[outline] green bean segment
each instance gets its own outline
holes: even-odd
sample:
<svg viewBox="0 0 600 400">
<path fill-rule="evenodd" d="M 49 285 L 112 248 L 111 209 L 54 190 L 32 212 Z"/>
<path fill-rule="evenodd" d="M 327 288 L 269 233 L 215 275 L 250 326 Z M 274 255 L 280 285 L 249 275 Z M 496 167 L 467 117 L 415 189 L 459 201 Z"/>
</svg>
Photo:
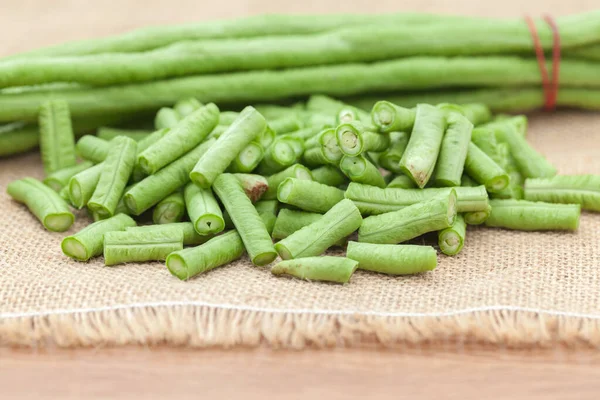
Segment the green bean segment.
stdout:
<svg viewBox="0 0 600 400">
<path fill-rule="evenodd" d="M 400 166 L 400 161 L 408 144 L 410 135 L 405 132 L 392 132 L 388 134 L 390 138 L 390 147 L 381 153 L 379 159 L 379 163 L 381 167 L 391 172 L 404 175 Z"/>
<path fill-rule="evenodd" d="M 279 185 L 287 178 L 295 178 L 301 180 L 312 180 L 313 178 L 310 170 L 304 166 L 300 164 L 295 164 L 282 171 L 267 177 L 267 182 L 268 188 L 262 197 L 263 200 L 277 199 L 277 193 Z"/>
<path fill-rule="evenodd" d="M 93 194 L 99 181 L 103 168 L 103 163 L 100 163 L 73 176 L 69 181 L 68 186 L 70 202 L 72 204 L 77 208 L 80 209 L 86 206 Z"/>
<path fill-rule="evenodd" d="M 178 124 L 182 117 L 178 112 L 171 108 L 163 107 L 157 113 L 155 119 L 154 125 L 157 130 L 173 128 Z"/>
<path fill-rule="evenodd" d="M 446 126 L 445 116 L 444 112 L 436 107 L 425 104 L 419 104 L 417 107 L 414 126 L 406 149 L 400 161 L 400 167 L 405 174 L 411 177 L 420 188 L 423 188 L 428 182 L 434 170 L 440 149 Z"/>
<path fill-rule="evenodd" d="M 78 261 L 86 261 L 93 257 L 103 254 L 104 236 L 105 233 L 113 231 L 123 231 L 130 227 L 135 227 L 136 223 L 132 218 L 124 214 L 119 214 L 107 219 L 97 221 L 86 227 L 74 235 L 69 236 L 64 239 L 61 244 L 61 248 L 64 254 Z"/>
<path fill-rule="evenodd" d="M 487 192 L 484 186 L 470 187 L 438 188 L 414 189 L 403 189 L 389 188 L 383 189 L 371 186 L 354 183 L 350 183 L 345 193 L 345 197 L 352 200 L 359 209 L 363 215 L 375 215 L 398 210 L 420 202 L 428 200 L 440 195 L 449 194 L 453 189 L 457 195 L 457 212 L 469 212 L 485 210 L 488 206 L 488 197 Z"/>
<path fill-rule="evenodd" d="M 278 187 L 277 197 L 280 202 L 298 207 L 306 211 L 310 211 L 320 213 L 324 213 L 328 211 L 338 203 L 344 199 L 344 192 L 345 191 L 313 181 L 294 178 L 287 178 Z"/>
<path fill-rule="evenodd" d="M 442 141 L 441 147 L 434 174 L 434 181 L 436 186 L 442 186 L 446 187 L 459 186 L 463 172 L 469 146 L 473 124 L 465 117 L 457 113 L 451 113 L 447 115 L 447 128 Z"/>
<path fill-rule="evenodd" d="M 253 174 L 234 174 L 241 184 L 244 191 L 253 204 L 263 197 L 264 193 L 268 190 L 269 186 L 268 180 L 264 177 L 259 175 Z"/>
<path fill-rule="evenodd" d="M 263 116 L 258 113 L 253 107 L 249 106 L 244 109 L 236 120 L 217 140 L 202 156 L 190 174 L 190 179 L 202 188 L 206 188 L 210 187 L 217 177 L 224 171 L 240 152 L 247 145 L 255 139 L 266 129 L 266 122 Z"/>
<path fill-rule="evenodd" d="M 298 258 L 315 256 L 319 255 L 342 239 L 348 236 L 361 226 L 362 218 L 359 211 L 350 200 L 344 199 L 335 205 L 320 218 L 314 222 L 298 230 L 277 243 L 275 247 L 281 258 L 286 259 Z"/>
<path fill-rule="evenodd" d="M 175 223 L 170 223 L 158 225 L 147 225 L 132 227 L 128 227 L 125 231 L 129 231 L 145 233 L 162 233 L 173 230 L 177 232 L 181 232 L 183 239 L 183 246 L 196 246 L 202 244 L 216 236 L 212 235 L 201 235 L 197 233 L 192 223 L 190 222 L 177 222 Z"/>
<path fill-rule="evenodd" d="M 371 115 L 373 123 L 381 132 L 404 131 L 411 131 L 415 123 L 416 115 L 416 111 L 414 110 L 401 107 L 387 101 L 378 101 L 373 107 Z"/>
<path fill-rule="evenodd" d="M 414 204 L 400 210 L 365 218 L 359 230 L 358 237 L 359 242 L 390 244 L 401 243 L 429 232 L 441 230 L 450 227 L 454 223 L 457 213 L 456 207 L 457 199 L 456 192 L 452 189 L 449 193 L 437 196 L 429 200 Z"/>
<path fill-rule="evenodd" d="M 466 223 L 462 214 L 458 214 L 454 222 L 451 227 L 442 230 L 438 232 L 438 244 L 442 253 L 451 256 L 458 254 L 463 249 L 466 232 Z"/>
<path fill-rule="evenodd" d="M 158 261 L 165 260 L 170 253 L 183 249 L 183 232 L 176 230 L 153 231 L 127 230 L 125 231 L 111 231 L 104 234 L 103 252 L 106 266 L 110 266 L 123 263 L 135 262 Z"/>
<path fill-rule="evenodd" d="M 378 244 L 365 243 L 350 241 L 347 250 L 347 257 L 358 262 L 358 269 L 393 275 L 409 275 L 434 270 L 437 266 L 437 255 L 435 249 L 430 246 Z"/>
<path fill-rule="evenodd" d="M 154 209 L 152 219 L 155 224 L 164 224 L 180 222 L 186 213 L 186 209 L 184 196 L 181 190 L 177 190 L 159 202 Z"/>
<path fill-rule="evenodd" d="M 255 208 L 245 193 L 239 181 L 234 175 L 228 174 L 221 174 L 215 181 L 213 187 L 214 190 L 232 219 L 234 225 L 241 237 L 251 260 L 254 264 L 259 266 L 271 263 L 276 257 L 276 253 L 270 236 L 263 222 Z"/>
<path fill-rule="evenodd" d="M 90 135 L 85 135 L 79 139 L 76 145 L 76 151 L 79 157 L 97 164 L 102 162 L 107 156 L 109 152 L 111 146 L 109 141 Z"/>
<path fill-rule="evenodd" d="M 211 189 L 202 189 L 193 183 L 189 183 L 185 188 L 184 194 L 187 212 L 197 232 L 202 235 L 216 234 L 224 230 L 225 226 L 221 210 L 213 194 Z"/>
<path fill-rule="evenodd" d="M 490 216 L 485 222 L 486 226 L 528 231 L 547 230 L 567 230 L 574 231 L 578 229 L 581 208 L 579 204 L 556 204 L 541 202 L 535 202 L 523 200 L 514 200 L 490 200 L 490 205 L 492 208 Z"/>
<path fill-rule="evenodd" d="M 473 143 L 469 143 L 467 155 L 465 163 L 465 170 L 467 174 L 477 182 L 484 185 L 489 192 L 499 192 L 505 189 L 510 184 L 510 178 L 506 172 L 486 154 Z"/>
<path fill-rule="evenodd" d="M 171 274 L 182 280 L 187 280 L 197 275 L 227 264 L 241 257 L 244 252 L 244 245 L 239 234 L 235 231 L 231 231 L 213 238 L 202 245 L 173 252 L 167 258 L 166 265 Z"/>
<path fill-rule="evenodd" d="M 286 209 L 282 209 L 277 216 L 272 232 L 273 239 L 284 239 L 299 230 L 321 219 L 323 215 L 322 214 Z M 334 244 L 341 247 L 344 247 L 347 241 L 346 236 Z"/>
<path fill-rule="evenodd" d="M 524 194 L 525 200 L 536 201 L 541 201 L 551 203 L 580 204 L 583 209 L 594 211 L 600 211 L 600 175 L 563 175 L 550 178 L 528 179 L 525 181 Z"/>
<path fill-rule="evenodd" d="M 394 188 L 409 189 L 416 188 L 416 185 L 413 180 L 409 177 L 405 175 L 399 175 L 395 177 L 387 184 L 386 188 Z"/>
<path fill-rule="evenodd" d="M 68 102 L 62 100 L 52 100 L 41 105 L 39 116 L 40 138 L 40 148 L 44 170 L 48 174 L 65 168 L 74 166 L 76 163 L 75 143 Z"/>
<path fill-rule="evenodd" d="M 325 256 L 321 257 L 311 257 L 289 260 L 285 260 L 278 263 L 271 268 L 272 275 L 286 275 L 310 281 L 323 281 L 341 283 L 348 283 L 352 275 L 357 268 L 358 262 L 348 258 L 340 257 Z"/>
<path fill-rule="evenodd" d="M 324 165 L 320 167 L 312 170 L 311 173 L 314 181 L 324 184 L 329 186 L 338 187 L 348 182 L 347 178 L 337 167 L 330 165 Z"/>
<path fill-rule="evenodd" d="M 141 140 L 145 139 L 154 132 L 146 130 L 135 130 L 125 129 L 106 127 L 101 127 L 98 129 L 97 136 L 98 138 L 109 141 L 113 139 L 118 136 L 126 136 L 134 140 L 139 143 Z"/>
<path fill-rule="evenodd" d="M 386 184 L 384 179 L 377 167 L 366 158 L 361 155 L 356 157 L 348 156 L 344 156 L 340 163 L 340 168 L 342 171 L 351 181 L 378 187 L 384 188 Z"/>
<path fill-rule="evenodd" d="M 33 178 L 28 177 L 19 180 L 13 181 L 7 185 L 7 193 L 16 201 L 25 204 L 33 215 L 40 221 L 47 230 L 55 232 L 62 232 L 68 230 L 74 222 L 74 215 L 70 212 L 68 204 L 53 190 L 39 181 Z"/>
<path fill-rule="evenodd" d="M 489 217 L 491 213 L 491 207 L 489 204 L 484 210 L 478 211 L 473 211 L 464 213 L 464 217 L 465 221 L 468 225 L 480 225 L 484 223 Z"/>
<path fill-rule="evenodd" d="M 47 175 L 43 182 L 54 190 L 60 192 L 64 187 L 68 185 L 70 179 L 75 175 L 93 166 L 93 163 L 88 161 L 84 161 L 80 163 L 73 166 L 64 168 Z"/>
</svg>

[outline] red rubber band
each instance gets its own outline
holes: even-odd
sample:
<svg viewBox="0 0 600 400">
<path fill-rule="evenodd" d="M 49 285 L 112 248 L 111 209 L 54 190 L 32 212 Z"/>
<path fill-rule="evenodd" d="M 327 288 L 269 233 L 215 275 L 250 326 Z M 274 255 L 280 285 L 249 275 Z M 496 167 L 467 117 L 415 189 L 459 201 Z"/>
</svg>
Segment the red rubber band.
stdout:
<svg viewBox="0 0 600 400">
<path fill-rule="evenodd" d="M 553 33 L 552 62 L 552 79 L 550 80 L 546 66 L 546 61 L 543 48 L 540 41 L 534 21 L 530 16 L 524 16 L 529 28 L 534 44 L 534 48 L 541 74 L 545 100 L 545 104 L 544 109 L 549 111 L 555 109 L 558 92 L 561 54 L 561 42 L 558 27 L 553 18 L 549 15 L 545 15 L 544 20 L 550 27 Z"/>
</svg>

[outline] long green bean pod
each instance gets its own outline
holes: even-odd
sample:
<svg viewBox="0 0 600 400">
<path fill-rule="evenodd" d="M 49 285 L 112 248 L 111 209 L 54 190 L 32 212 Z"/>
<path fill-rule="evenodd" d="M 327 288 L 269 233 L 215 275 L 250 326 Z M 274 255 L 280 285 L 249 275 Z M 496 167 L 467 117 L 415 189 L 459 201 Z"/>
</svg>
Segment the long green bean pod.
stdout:
<svg viewBox="0 0 600 400">
<path fill-rule="evenodd" d="M 72 204 L 77 208 L 80 209 L 86 206 L 89 200 L 92 196 L 95 190 L 101 175 L 103 168 L 103 163 L 100 163 L 73 176 L 69 181 L 68 186 L 70 202 Z"/>
<path fill-rule="evenodd" d="M 154 209 L 152 219 L 155 224 L 167 224 L 180 222 L 186 213 L 186 208 L 184 196 L 181 190 L 177 190 L 159 202 Z"/>
<path fill-rule="evenodd" d="M 454 223 L 457 213 L 457 194 L 452 188 L 450 192 L 419 203 L 414 204 L 400 210 L 365 218 L 358 232 L 358 240 L 362 242 L 386 244 L 392 244 L 401 243 L 429 232 L 441 230 L 450 227 Z"/>
<path fill-rule="evenodd" d="M 323 214 L 286 209 L 282 209 L 277 216 L 272 232 L 273 239 L 284 239 L 300 229 L 313 223 L 322 218 Z M 336 242 L 334 245 L 344 247 L 347 242 L 347 238 L 345 237 Z"/>
<path fill-rule="evenodd" d="M 148 130 L 112 128 L 113 127 L 100 127 L 97 132 L 97 137 L 105 140 L 109 141 L 113 139 L 118 136 L 125 136 L 129 137 L 137 142 L 146 138 L 154 132 Z"/>
<path fill-rule="evenodd" d="M 466 224 L 465 219 L 462 214 L 458 214 L 452 226 L 438 232 L 438 243 L 441 251 L 445 254 L 451 256 L 458 254 L 463 249 L 466 232 Z"/>
<path fill-rule="evenodd" d="M 228 174 L 222 174 L 215 181 L 213 187 L 214 190 L 232 219 L 233 223 L 241 237 L 252 263 L 259 266 L 268 264 L 274 260 L 277 254 L 275 250 L 270 236 L 266 228 L 264 223 L 250 200 L 245 194 L 240 182 L 234 175 Z"/>
<path fill-rule="evenodd" d="M 179 158 L 202 142 L 214 128 L 218 124 L 219 110 L 216 105 L 210 103 L 187 116 L 176 125 L 163 137 L 140 153 L 137 157 L 137 161 L 146 174 L 150 175 Z"/>
<path fill-rule="evenodd" d="M 61 169 L 50 174 L 43 180 L 44 184 L 50 187 L 54 190 L 58 192 L 64 187 L 68 185 L 69 180 L 75 175 L 93 166 L 93 163 L 88 161 L 84 161 L 80 163 L 73 166 Z"/>
<path fill-rule="evenodd" d="M 436 186 L 459 186 L 463 172 L 473 128 L 473 124 L 465 117 L 457 113 L 449 113 L 446 118 L 447 122 L 447 128 L 443 138 L 434 174 L 434 182 Z"/>
<path fill-rule="evenodd" d="M 557 204 L 509 199 L 511 200 L 490 200 L 490 204 L 492 208 L 490 216 L 485 222 L 486 226 L 528 231 L 547 230 L 577 230 L 579 225 L 580 212 L 581 206 L 578 204 Z"/>
<path fill-rule="evenodd" d="M 383 188 L 386 187 L 386 183 L 378 168 L 365 157 L 361 155 L 354 157 L 348 156 L 344 156 L 341 161 L 339 166 L 341 170 L 351 181 Z"/>
<path fill-rule="evenodd" d="M 234 231 L 233 230 L 213 238 L 202 245 L 177 251 L 172 253 L 167 257 L 166 264 L 169 271 L 175 276 L 181 280 L 187 280 L 197 275 L 227 264 L 241 257 L 244 252 L 244 245 L 238 232 Z"/>
<path fill-rule="evenodd" d="M 403 245 L 379 244 L 364 243 L 351 241 L 348 243 L 347 254 L 348 258 L 358 261 L 358 268 L 364 270 L 394 275 L 409 275 L 434 270 L 437 266 L 437 255 L 435 249 L 431 246 Z"/>
<path fill-rule="evenodd" d="M 109 218 L 95 222 L 81 230 L 75 234 L 67 237 L 61 242 L 61 248 L 64 254 L 78 261 L 86 261 L 93 257 L 101 255 L 103 251 L 104 237 L 105 233 L 113 231 L 123 231 L 130 227 L 136 226 L 136 222 L 130 217 L 124 214 L 119 214 Z"/>
<path fill-rule="evenodd" d="M 424 104 L 421 104 L 417 106 L 414 126 L 406 149 L 400 161 L 400 167 L 405 174 L 411 177 L 420 188 L 423 188 L 428 182 L 433 172 L 440 149 L 442 140 L 446 126 L 445 116 L 444 112 L 436 107 Z"/>
<path fill-rule="evenodd" d="M 416 110 L 401 107 L 387 101 L 379 101 L 374 105 L 371 113 L 373 124 L 382 132 L 405 131 L 412 131 L 415 122 L 416 114 Z"/>
<path fill-rule="evenodd" d="M 551 203 L 580 204 L 582 209 L 600 212 L 600 175 L 559 175 L 551 178 L 529 179 L 525 180 L 524 193 L 525 200 L 536 201 L 541 201 Z"/>
<path fill-rule="evenodd" d="M 550 164 L 542 155 L 529 145 L 525 138 L 520 134 L 512 124 L 502 124 L 494 125 L 496 134 L 499 140 L 508 144 L 510 148 L 510 152 L 514 159 L 521 174 L 526 178 L 549 178 L 555 176 L 557 172 L 555 167 Z"/>
<path fill-rule="evenodd" d="M 85 135 L 77 141 L 76 148 L 77 153 L 82 159 L 90 161 L 97 164 L 102 162 L 106 157 L 110 151 L 111 145 L 109 141 L 90 135 Z"/>
<path fill-rule="evenodd" d="M 409 177 L 405 175 L 400 175 L 396 176 L 388 183 L 386 187 L 389 188 L 394 188 L 409 189 L 416 188 L 416 185 L 413 180 Z"/>
<path fill-rule="evenodd" d="M 467 174 L 477 182 L 485 186 L 489 192 L 499 192 L 505 189 L 510 184 L 510 179 L 506 171 L 496 163 L 486 154 L 473 143 L 469 143 L 467 155 L 465 163 L 465 170 Z"/>
<path fill-rule="evenodd" d="M 321 254 L 330 247 L 347 237 L 361 226 L 362 218 L 359 211 L 350 200 L 345 199 L 336 204 L 320 218 L 314 222 L 296 231 L 287 237 L 275 244 L 275 248 L 282 259 L 289 259 L 316 256 Z"/>
<path fill-rule="evenodd" d="M 265 192 L 267 191 L 269 186 L 267 178 L 259 175 L 253 174 L 234 174 L 241 184 L 244 191 L 253 204 L 262 198 Z"/>
<path fill-rule="evenodd" d="M 202 235 L 216 234 L 224 230 L 225 226 L 223 218 L 222 212 L 213 194 L 211 189 L 203 189 L 192 183 L 188 183 L 184 192 L 185 202 L 188 215 L 197 232 Z"/>
<path fill-rule="evenodd" d="M 102 164 L 102 169 L 98 183 L 91 198 L 89 200 L 87 204 L 89 208 L 100 216 L 105 218 L 113 215 L 127 185 L 135 164 L 135 159 L 137 152 L 137 144 L 134 140 L 127 137 L 121 136 L 112 140 L 113 145 L 112 150 Z"/>
<path fill-rule="evenodd" d="M 103 253 L 106 267 L 122 263 L 153 261 L 158 261 L 165 260 L 170 253 L 183 249 L 183 232 L 176 230 L 152 231 L 128 230 L 124 231 L 112 231 L 104 233 Z"/>
<path fill-rule="evenodd" d="M 341 283 L 343 284 L 348 283 L 352 275 L 358 266 L 358 262 L 344 257 L 323 256 L 321 257 L 306 257 L 297 259 L 285 260 L 278 263 L 271 268 L 272 275 L 287 275 L 310 281 L 323 281 Z"/>
<path fill-rule="evenodd" d="M 39 114 L 40 140 L 40 147 L 44 170 L 47 174 L 76 165 L 76 157 L 74 137 L 68 103 L 62 100 L 54 100 L 42 104 Z"/>
<path fill-rule="evenodd" d="M 142 232 L 143 233 L 156 232 L 160 233 L 172 230 L 182 233 L 183 241 L 183 246 L 196 246 L 204 243 L 213 238 L 215 235 L 201 235 L 197 233 L 192 223 L 190 222 L 177 222 L 175 223 L 170 223 L 158 225 L 147 225 L 132 227 L 128 227 L 126 231 Z"/>
<path fill-rule="evenodd" d="M 159 202 L 173 192 L 189 182 L 189 175 L 197 161 L 214 143 L 216 139 L 209 139 L 198 146 L 194 149 L 156 173 L 145 178 L 125 193 L 124 201 L 128 209 L 135 215 L 139 215 Z"/>
<path fill-rule="evenodd" d="M 253 171 L 260 163 L 264 157 L 265 152 L 263 146 L 258 142 L 251 142 L 238 154 L 229 166 L 228 169 L 229 172 L 238 173 L 248 173 Z"/>
<path fill-rule="evenodd" d="M 345 193 L 345 197 L 353 201 L 363 215 L 376 215 L 398 210 L 420 202 L 426 201 L 441 195 L 448 195 L 453 189 L 456 193 L 457 197 L 457 211 L 461 213 L 479 211 L 485 210 L 488 206 L 488 195 L 484 186 L 470 187 L 438 188 L 414 189 L 403 189 L 389 188 L 383 189 L 371 186 L 354 183 L 350 183 Z"/>
<path fill-rule="evenodd" d="M 349 64 L 292 69 L 246 72 L 212 75 L 203 75 L 111 87 L 91 88 L 85 87 L 69 90 L 30 91 L 0 95 L 0 123 L 18 120 L 30 121 L 36 118 L 40 104 L 58 95 L 69 103 L 72 117 L 77 118 L 109 115 L 113 113 L 132 113 L 155 110 L 161 106 L 170 105 L 182 97 L 195 96 L 202 102 L 229 103 L 258 102 L 282 100 L 318 92 L 341 96 L 349 96 L 379 91 L 414 90 L 460 87 L 461 89 L 494 85 L 501 81 L 504 86 L 531 87 L 535 85 L 538 89 L 516 94 L 518 99 L 489 97 L 490 89 L 481 95 L 492 108 L 527 109 L 543 105 L 544 97 L 540 88 L 541 78 L 536 60 L 516 57 L 489 57 L 462 57 L 418 57 L 364 64 Z M 600 85 L 600 81 L 595 64 L 562 60 L 561 65 L 561 89 L 557 101 L 559 105 L 592 108 L 598 108 L 600 103 L 600 91 L 592 89 Z M 469 101 L 480 100 L 472 96 L 466 96 Z M 440 65 L 444 65 L 444 74 L 439 73 Z"/>
<path fill-rule="evenodd" d="M 196 98 L 192 97 L 180 100 L 172 107 L 177 113 L 180 117 L 184 118 L 191 114 L 203 106 Z M 220 117 L 219 120 L 220 122 Z"/>
<path fill-rule="evenodd" d="M 328 211 L 338 203 L 344 199 L 344 191 L 337 188 L 326 185 L 310 180 L 306 180 L 294 178 L 287 178 L 278 186 L 277 197 L 280 202 L 298 207 L 306 211 L 324 213 Z"/>
<path fill-rule="evenodd" d="M 484 223 L 487 219 L 491 213 L 491 207 L 489 204 L 484 210 L 478 211 L 465 212 L 464 215 L 465 222 L 469 225 L 479 225 Z"/>
<path fill-rule="evenodd" d="M 324 184 L 329 186 L 338 187 L 348 182 L 347 177 L 341 172 L 339 168 L 331 165 L 324 165 L 320 167 L 312 170 L 311 169 L 311 173 L 314 181 Z"/>
<path fill-rule="evenodd" d="M 167 107 L 162 107 L 157 113 L 154 121 L 154 125 L 156 130 L 169 129 L 175 127 L 179 122 L 182 118 L 177 111 L 171 108 Z"/>
<path fill-rule="evenodd" d="M 74 215 L 70 212 L 68 204 L 53 190 L 39 181 L 33 178 L 28 177 L 22 179 L 10 182 L 7 187 L 7 193 L 16 201 L 25 204 L 30 211 L 43 225 L 48 231 L 61 232 L 68 230 L 74 222 Z"/>
<path fill-rule="evenodd" d="M 409 136 L 406 132 L 391 132 L 388 134 L 390 137 L 390 147 L 381 153 L 379 159 L 379 165 L 383 168 L 391 172 L 404 175 L 400 166 L 400 161 L 408 144 Z"/>
<path fill-rule="evenodd" d="M 219 174 L 223 173 L 229 165 L 246 145 L 247 145 L 255 139 L 266 129 L 266 122 L 263 116 L 252 107 L 248 105 L 240 114 L 238 118 L 217 140 L 202 156 L 190 174 L 190 179 L 202 188 L 207 188 L 211 186 Z"/>
</svg>

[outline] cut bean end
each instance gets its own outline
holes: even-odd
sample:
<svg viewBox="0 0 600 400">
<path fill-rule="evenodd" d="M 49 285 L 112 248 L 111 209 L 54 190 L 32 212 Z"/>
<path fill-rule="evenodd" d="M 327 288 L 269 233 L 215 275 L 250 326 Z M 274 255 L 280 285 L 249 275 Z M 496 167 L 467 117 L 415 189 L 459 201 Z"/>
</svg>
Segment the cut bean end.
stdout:
<svg viewBox="0 0 600 400">
<path fill-rule="evenodd" d="M 74 218 L 73 214 L 69 213 L 62 213 L 58 214 L 50 214 L 44 219 L 43 224 L 48 230 L 56 232 L 63 232 L 69 229 L 74 222 Z"/>
<path fill-rule="evenodd" d="M 166 265 L 170 273 L 181 280 L 189 280 L 189 274 L 188 267 L 186 263 L 182 257 L 177 254 L 172 254 L 167 257 Z"/>
<path fill-rule="evenodd" d="M 256 255 L 252 261 L 254 265 L 261 266 L 263 266 L 269 264 L 274 261 L 277 256 L 277 252 L 267 252 Z"/>
<path fill-rule="evenodd" d="M 462 241 L 460 237 L 456 233 L 452 231 L 445 231 L 440 235 L 439 242 L 440 247 L 443 253 L 447 255 L 456 255 L 462 248 Z"/>
<path fill-rule="evenodd" d="M 90 256 L 87 251 L 86 247 L 75 237 L 68 237 L 63 240 L 61 244 L 61 248 L 64 254 L 76 260 L 81 261 L 85 261 L 89 260 Z"/>
<path fill-rule="evenodd" d="M 202 188 L 205 189 L 209 188 L 211 186 L 211 182 L 209 182 L 207 178 L 201 173 L 196 171 L 192 171 L 190 174 L 190 179 L 196 184 Z"/>
<path fill-rule="evenodd" d="M 200 235 L 204 235 L 215 234 L 220 232 L 224 230 L 225 226 L 223 218 L 213 214 L 206 214 L 201 217 L 195 224 L 195 229 Z"/>
<path fill-rule="evenodd" d="M 279 243 L 276 243 L 274 247 L 281 258 L 285 260 L 292 259 L 293 257 L 290 251 L 283 244 Z"/>
<path fill-rule="evenodd" d="M 79 209 L 83 208 L 83 206 L 85 206 L 82 196 L 82 191 L 80 185 L 77 181 L 73 180 L 72 180 L 69 185 L 69 194 L 70 200 L 73 205 Z"/>
</svg>

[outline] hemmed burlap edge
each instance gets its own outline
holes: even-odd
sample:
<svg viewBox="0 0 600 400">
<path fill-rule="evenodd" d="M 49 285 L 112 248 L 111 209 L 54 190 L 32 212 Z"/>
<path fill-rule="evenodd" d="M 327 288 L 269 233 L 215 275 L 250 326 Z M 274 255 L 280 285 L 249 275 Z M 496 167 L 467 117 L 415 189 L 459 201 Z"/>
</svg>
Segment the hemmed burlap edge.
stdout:
<svg viewBox="0 0 600 400">
<path fill-rule="evenodd" d="M 300 349 L 314 347 L 356 346 L 373 343 L 384 346 L 411 345 L 445 342 L 491 345 L 513 348 L 550 347 L 557 345 L 593 347 L 600 349 L 600 319 L 596 318 L 507 309 L 484 310 L 441 316 L 393 316 L 323 313 L 304 313 L 235 309 L 210 306 L 149 306 L 109 310 L 6 317 L 0 319 L 0 345 L 7 346 L 39 347 L 56 346 L 64 348 L 132 345 L 165 345 L 197 347 L 254 347 L 262 345 L 274 348 Z"/>
</svg>

